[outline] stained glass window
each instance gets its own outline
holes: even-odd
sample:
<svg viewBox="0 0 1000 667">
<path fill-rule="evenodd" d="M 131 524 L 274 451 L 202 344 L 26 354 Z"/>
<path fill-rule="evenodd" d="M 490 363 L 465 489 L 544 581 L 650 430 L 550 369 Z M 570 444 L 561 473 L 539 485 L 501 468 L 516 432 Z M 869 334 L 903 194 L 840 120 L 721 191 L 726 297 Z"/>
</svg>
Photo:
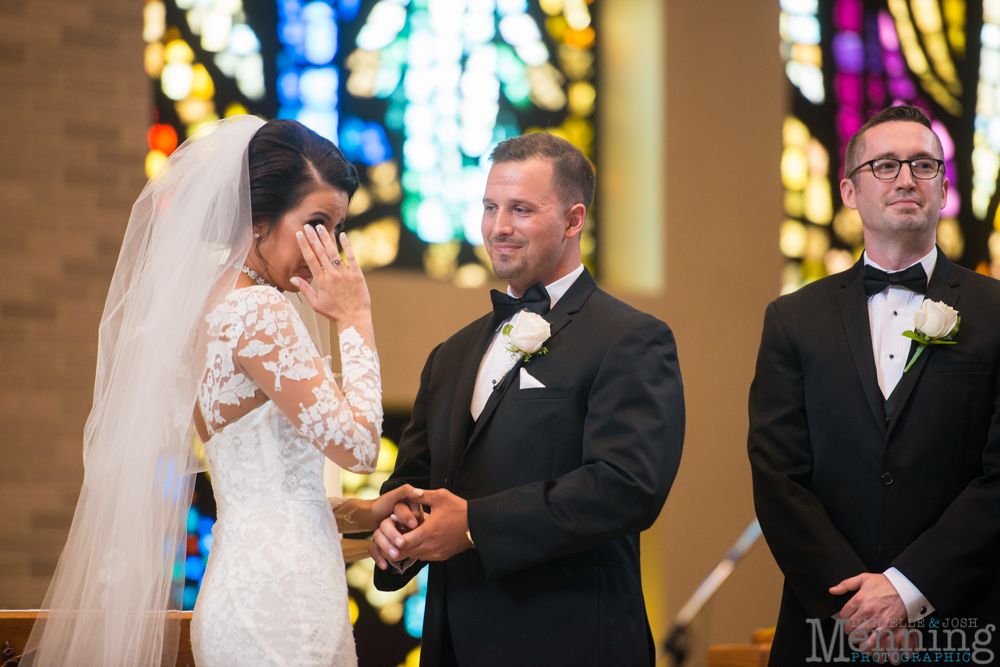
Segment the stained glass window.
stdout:
<svg viewBox="0 0 1000 667">
<path fill-rule="evenodd" d="M 186 610 L 193 609 L 204 575 L 213 539 L 212 530 L 216 521 L 216 506 L 208 473 L 202 472 L 197 475 L 192 501 L 187 520 L 187 537 L 183 560 L 175 565 L 178 580 L 183 579 L 182 600 L 182 608 Z"/>
<path fill-rule="evenodd" d="M 950 189 L 938 229 L 938 243 L 947 256 L 979 272 L 1000 277 L 1000 219 L 997 215 L 996 183 L 1000 169 L 1000 2 L 967 3 L 963 0 L 780 0 L 779 39 L 792 94 L 791 110 L 784 124 L 781 169 L 786 217 L 779 231 L 779 247 L 788 260 L 782 278 L 782 292 L 786 293 L 823 276 L 843 270 L 859 257 L 863 249 L 860 217 L 841 203 L 839 191 L 847 142 L 869 117 L 886 106 L 907 103 L 925 109 L 943 146 Z M 979 58 L 966 52 L 966 43 L 976 43 L 975 35 L 982 37 Z"/>
<path fill-rule="evenodd" d="M 595 160 L 597 1 L 585 0 L 147 0 L 144 11 L 145 66 L 154 84 L 157 118 L 150 129 L 146 173 L 155 172 L 170 152 L 202 123 L 237 113 L 296 119 L 335 142 L 359 169 L 363 181 L 349 211 L 348 233 L 363 268 L 418 268 L 431 277 L 466 287 L 482 285 L 492 272 L 479 230 L 489 153 L 499 141 L 525 132 L 548 131 L 566 138 Z M 595 270 L 596 218 L 591 211 L 582 240 L 585 264 Z"/>
</svg>

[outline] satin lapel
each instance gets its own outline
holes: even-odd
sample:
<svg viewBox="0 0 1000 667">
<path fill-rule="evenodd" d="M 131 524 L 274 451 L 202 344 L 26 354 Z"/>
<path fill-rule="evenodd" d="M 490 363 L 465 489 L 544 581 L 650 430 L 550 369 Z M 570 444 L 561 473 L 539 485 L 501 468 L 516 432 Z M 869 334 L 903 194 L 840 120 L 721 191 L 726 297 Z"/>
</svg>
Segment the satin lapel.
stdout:
<svg viewBox="0 0 1000 667">
<path fill-rule="evenodd" d="M 893 404 L 893 408 L 887 431 L 887 439 L 891 436 L 931 355 L 936 346 L 929 345 L 909 370 L 904 373 L 894 389 L 891 397 Z M 939 247 L 936 267 L 929 283 L 925 298 L 934 301 L 940 301 L 954 308 L 959 298 L 957 274 L 953 269 L 953 265 L 945 256 Z"/>
<path fill-rule="evenodd" d="M 508 372 L 500 383 L 495 387 L 475 424 L 474 429 L 468 441 L 468 447 L 474 442 L 485 426 L 489 421 L 508 389 L 513 384 L 513 380 L 518 374 L 520 369 L 524 364 L 523 360 L 519 360 Z"/>
<path fill-rule="evenodd" d="M 479 330 L 473 338 L 473 343 L 465 357 L 458 377 L 452 409 L 449 434 L 449 478 L 463 451 L 467 441 L 469 423 L 472 419 L 471 412 L 471 403 L 479 368 L 496 328 L 499 324 L 494 316 L 484 318 Z"/>
<path fill-rule="evenodd" d="M 864 260 L 860 260 L 845 278 L 840 295 L 840 308 L 845 331 L 854 362 L 866 397 L 882 432 L 886 433 L 886 417 L 883 396 L 877 380 L 867 302 L 867 297 L 861 277 L 861 264 Z"/>
</svg>

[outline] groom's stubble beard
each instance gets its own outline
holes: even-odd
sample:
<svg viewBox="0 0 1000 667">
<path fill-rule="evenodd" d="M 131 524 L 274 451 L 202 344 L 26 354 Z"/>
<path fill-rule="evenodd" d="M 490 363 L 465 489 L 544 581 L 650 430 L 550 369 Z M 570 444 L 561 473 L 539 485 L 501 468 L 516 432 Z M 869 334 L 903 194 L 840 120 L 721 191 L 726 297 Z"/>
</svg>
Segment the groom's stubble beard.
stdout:
<svg viewBox="0 0 1000 667">
<path fill-rule="evenodd" d="M 490 239 L 488 244 L 492 267 L 496 276 L 502 279 L 507 280 L 515 279 L 523 274 L 527 267 L 528 259 L 526 250 L 517 251 L 522 255 L 518 261 L 508 257 L 504 257 L 492 249 L 493 245 L 501 240 L 494 237 Z M 528 247 L 528 243 L 514 243 L 506 239 L 502 242 L 508 245 L 519 245 L 523 250 Z"/>
</svg>

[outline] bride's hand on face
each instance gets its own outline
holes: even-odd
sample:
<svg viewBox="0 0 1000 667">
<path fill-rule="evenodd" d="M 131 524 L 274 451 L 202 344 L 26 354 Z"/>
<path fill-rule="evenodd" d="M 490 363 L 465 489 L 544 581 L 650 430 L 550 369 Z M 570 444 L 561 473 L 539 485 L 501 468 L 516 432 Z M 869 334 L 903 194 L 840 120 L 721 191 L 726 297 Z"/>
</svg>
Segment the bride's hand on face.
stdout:
<svg viewBox="0 0 1000 667">
<path fill-rule="evenodd" d="M 316 229 L 307 224 L 303 231 L 295 233 L 299 245 L 313 278 L 311 285 L 300 278 L 292 278 L 293 284 L 298 288 L 314 310 L 337 324 L 341 330 L 354 325 L 363 337 L 368 338 L 371 331 L 371 300 L 364 276 L 358 265 L 346 234 L 341 233 L 340 238 L 346 261 L 341 259 L 335 241 L 323 225 L 318 225 Z"/>
</svg>

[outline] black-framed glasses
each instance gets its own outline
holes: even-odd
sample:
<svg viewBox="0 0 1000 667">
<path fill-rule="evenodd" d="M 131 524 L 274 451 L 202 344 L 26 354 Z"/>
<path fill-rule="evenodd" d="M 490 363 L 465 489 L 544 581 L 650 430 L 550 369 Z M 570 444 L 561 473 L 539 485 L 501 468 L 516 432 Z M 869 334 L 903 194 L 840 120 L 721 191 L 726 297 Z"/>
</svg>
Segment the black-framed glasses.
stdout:
<svg viewBox="0 0 1000 667">
<path fill-rule="evenodd" d="M 869 167 L 876 178 L 883 181 L 892 181 L 897 177 L 901 170 L 903 164 L 908 164 L 914 179 L 927 180 L 935 178 L 941 171 L 945 163 L 941 160 L 932 158 L 918 158 L 911 160 L 902 160 L 890 158 L 878 158 L 859 165 L 850 175 L 853 175 L 865 167 Z"/>
</svg>

